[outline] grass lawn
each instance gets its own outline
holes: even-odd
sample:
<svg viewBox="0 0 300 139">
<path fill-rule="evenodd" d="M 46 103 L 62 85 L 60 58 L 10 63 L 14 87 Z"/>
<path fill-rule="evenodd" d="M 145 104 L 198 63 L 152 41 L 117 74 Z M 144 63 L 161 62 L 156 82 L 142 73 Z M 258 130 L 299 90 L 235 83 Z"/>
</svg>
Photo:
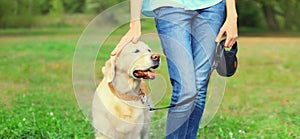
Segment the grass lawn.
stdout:
<svg viewBox="0 0 300 139">
<path fill-rule="evenodd" d="M 44 33 L 40 33 L 17 35 L 16 31 L 11 31 L 14 35 L 0 35 L 0 138 L 94 138 L 93 128 L 90 121 L 85 118 L 78 106 L 74 95 L 72 83 L 72 64 L 74 52 L 80 33 L 80 31 L 69 32 L 61 35 L 55 33 L 48 35 Z M 300 38 L 294 37 L 289 38 L 271 37 L 239 37 L 239 68 L 236 75 L 227 79 L 227 84 L 222 104 L 217 114 L 207 127 L 199 130 L 199 138 L 263 138 L 272 139 L 277 138 L 284 139 L 288 138 L 292 139 L 300 137 L 300 67 L 299 62 L 300 58 L 299 51 Z M 160 137 L 160 135 L 155 135 L 155 130 L 152 130 L 150 134 L 152 138 Z M 97 64 L 100 65 L 105 59 L 98 57 Z M 114 42 L 117 42 L 120 36 L 112 37 Z M 100 80 L 100 67 L 96 78 Z M 10 34 L 10 31 L 2 31 L 3 34 Z M 112 46 L 115 44 L 108 44 Z"/>
</svg>

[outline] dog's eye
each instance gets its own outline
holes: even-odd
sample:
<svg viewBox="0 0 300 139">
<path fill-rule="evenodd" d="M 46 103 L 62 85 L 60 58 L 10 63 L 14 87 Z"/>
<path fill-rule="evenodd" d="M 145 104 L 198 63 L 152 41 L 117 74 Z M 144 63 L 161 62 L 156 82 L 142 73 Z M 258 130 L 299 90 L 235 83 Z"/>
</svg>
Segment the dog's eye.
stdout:
<svg viewBox="0 0 300 139">
<path fill-rule="evenodd" d="M 149 50 L 148 48 L 148 52 L 151 52 L 150 48 Z"/>
<path fill-rule="evenodd" d="M 133 52 L 136 53 L 141 52 L 139 51 L 141 50 L 137 49 Z"/>
</svg>

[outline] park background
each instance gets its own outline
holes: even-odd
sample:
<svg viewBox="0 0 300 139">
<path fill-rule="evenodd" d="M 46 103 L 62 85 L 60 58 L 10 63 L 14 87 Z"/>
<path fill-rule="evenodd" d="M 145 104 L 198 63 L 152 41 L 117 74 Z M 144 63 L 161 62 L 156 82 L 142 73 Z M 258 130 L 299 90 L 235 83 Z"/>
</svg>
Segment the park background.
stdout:
<svg viewBox="0 0 300 139">
<path fill-rule="evenodd" d="M 83 115 L 78 106 L 74 95 L 72 83 L 72 67 L 73 57 L 77 42 L 81 34 L 90 21 L 107 8 L 124 1 L 120 0 L 13 0 L 0 0 L 0 138 L 93 138 L 94 134 L 90 121 Z M 299 61 L 300 43 L 300 0 L 237 0 L 239 35 L 239 68 L 235 76 L 227 79 L 227 84 L 222 104 L 217 114 L 208 126 L 199 130 L 198 138 L 292 138 L 300 139 L 300 71 Z M 118 31 L 111 35 L 112 42 L 105 44 L 112 49 L 128 29 L 128 25 L 124 25 Z M 152 19 L 147 19 L 142 22 L 143 33 L 155 32 L 155 27 Z M 116 14 L 112 14 L 108 21 L 114 21 Z M 99 57 L 96 62 L 103 63 L 105 59 Z M 100 75 L 100 65 L 97 71 Z M 155 132 L 149 134 L 154 137 Z"/>
</svg>

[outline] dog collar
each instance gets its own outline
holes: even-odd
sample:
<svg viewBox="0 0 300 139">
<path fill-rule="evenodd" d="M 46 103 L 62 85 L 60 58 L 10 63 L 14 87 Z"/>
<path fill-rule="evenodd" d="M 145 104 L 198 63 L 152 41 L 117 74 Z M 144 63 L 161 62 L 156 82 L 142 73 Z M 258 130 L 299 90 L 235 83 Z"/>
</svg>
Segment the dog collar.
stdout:
<svg viewBox="0 0 300 139">
<path fill-rule="evenodd" d="M 142 96 L 146 93 L 143 93 L 142 89 L 139 90 L 139 92 L 137 96 L 129 95 L 125 93 L 120 94 L 113 86 L 111 83 L 108 83 L 108 86 L 110 90 L 112 93 L 113 94 L 117 97 L 123 100 L 128 101 L 136 101 L 141 100 Z"/>
</svg>

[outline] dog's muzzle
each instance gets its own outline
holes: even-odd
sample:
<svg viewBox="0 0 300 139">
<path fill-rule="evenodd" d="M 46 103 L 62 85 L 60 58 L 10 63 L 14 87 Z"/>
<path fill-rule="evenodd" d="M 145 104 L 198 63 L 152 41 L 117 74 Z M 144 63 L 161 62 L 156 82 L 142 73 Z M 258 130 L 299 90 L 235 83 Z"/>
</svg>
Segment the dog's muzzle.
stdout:
<svg viewBox="0 0 300 139">
<path fill-rule="evenodd" d="M 156 75 L 156 72 L 155 72 L 150 69 L 155 69 L 159 67 L 160 63 L 160 55 L 158 54 L 152 54 L 151 57 L 152 62 L 152 66 L 146 69 L 142 70 L 135 70 L 133 73 L 133 75 L 137 78 L 150 79 L 154 79 Z"/>
</svg>

